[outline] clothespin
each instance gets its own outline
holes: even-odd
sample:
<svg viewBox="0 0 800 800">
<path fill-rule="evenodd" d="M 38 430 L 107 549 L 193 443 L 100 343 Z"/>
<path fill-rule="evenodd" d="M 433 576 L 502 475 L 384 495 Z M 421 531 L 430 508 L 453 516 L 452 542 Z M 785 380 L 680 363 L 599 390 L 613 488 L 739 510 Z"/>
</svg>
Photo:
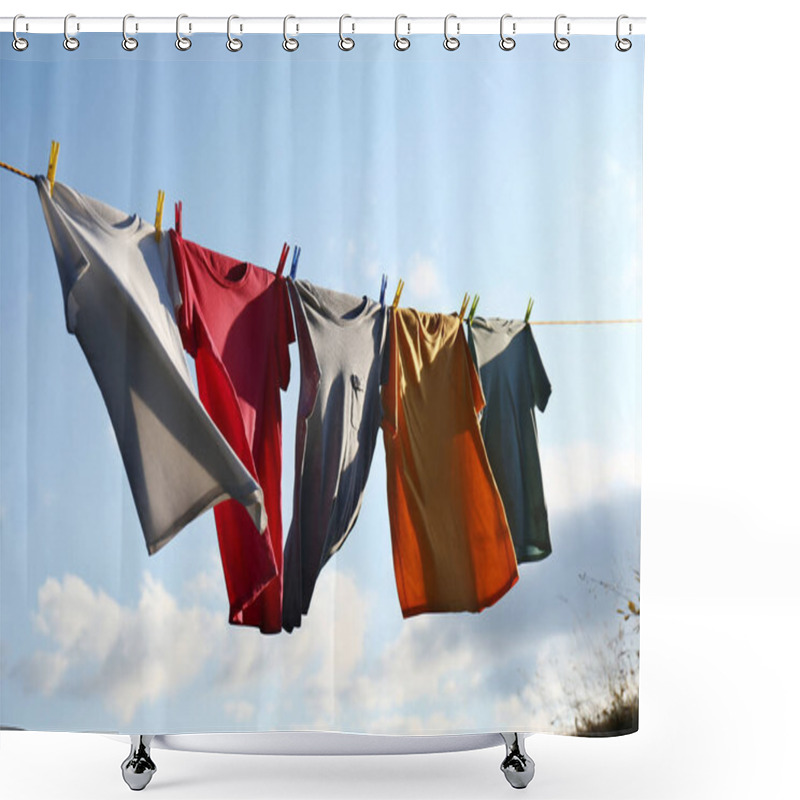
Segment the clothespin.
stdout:
<svg viewBox="0 0 800 800">
<path fill-rule="evenodd" d="M 392 305 L 392 309 L 396 309 L 404 286 L 404 281 L 400 278 L 397 288 Z"/>
<path fill-rule="evenodd" d="M 469 312 L 468 319 L 468 323 L 471 327 L 473 320 L 479 300 L 479 295 L 476 294 L 474 298 Z"/>
<path fill-rule="evenodd" d="M 182 236 L 182 201 L 177 201 L 175 204 L 175 223 L 174 227 L 176 232 L 179 236 Z"/>
<path fill-rule="evenodd" d="M 50 196 L 52 197 L 55 180 L 56 170 L 60 147 L 60 143 L 52 139 L 47 172 L 47 179 L 49 183 L 50 191 Z"/>
<path fill-rule="evenodd" d="M 295 245 L 294 247 L 291 267 L 290 272 L 290 279 L 294 280 L 296 275 L 297 267 L 301 250 L 299 246 Z"/>
<path fill-rule="evenodd" d="M 388 281 L 388 277 L 386 273 L 382 274 L 380 294 L 380 303 L 382 307 L 385 306 L 385 292 L 387 287 Z"/>
<path fill-rule="evenodd" d="M 469 297 L 468 293 L 465 293 L 461 308 L 459 314 L 459 321 L 463 321 L 464 315 L 469 302 Z"/>
<path fill-rule="evenodd" d="M 529 297 L 529 300 L 526 311 L 524 320 L 526 324 L 529 322 L 530 316 L 533 306 L 533 299 Z"/>
<path fill-rule="evenodd" d="M 288 243 L 284 243 L 276 272 L 276 274 L 279 278 L 282 274 L 290 248 Z"/>
<path fill-rule="evenodd" d="M 161 230 L 163 214 L 163 209 L 165 198 L 165 192 L 162 190 L 158 190 L 156 211 L 155 216 L 155 223 L 154 223 L 156 231 L 155 233 L 156 241 L 160 243 L 161 237 Z"/>
</svg>

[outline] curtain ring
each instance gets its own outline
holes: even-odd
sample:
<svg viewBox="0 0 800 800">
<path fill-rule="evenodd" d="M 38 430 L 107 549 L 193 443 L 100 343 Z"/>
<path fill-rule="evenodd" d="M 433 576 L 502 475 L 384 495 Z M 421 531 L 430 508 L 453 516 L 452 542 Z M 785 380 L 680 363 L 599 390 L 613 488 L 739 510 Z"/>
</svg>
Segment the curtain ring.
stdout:
<svg viewBox="0 0 800 800">
<path fill-rule="evenodd" d="M 512 19 L 512 14 L 504 14 L 500 20 L 500 40 L 499 45 L 502 50 L 507 51 L 513 50 L 516 44 L 515 39 L 510 36 L 504 36 L 504 23 L 506 19 Z M 515 24 L 513 27 L 515 33 Z"/>
<path fill-rule="evenodd" d="M 353 49 L 355 45 L 355 43 L 353 39 L 349 37 L 344 37 L 343 32 L 343 23 L 345 19 L 352 19 L 351 15 L 345 14 L 339 18 L 339 40 L 338 45 L 341 50 L 345 51 L 349 51 Z M 353 29 L 354 31 L 354 24 Z"/>
<path fill-rule="evenodd" d="M 404 51 L 409 49 L 411 43 L 409 38 L 399 36 L 399 19 L 407 19 L 406 15 L 402 14 L 395 17 L 395 38 L 394 47 L 399 51 Z M 408 31 L 410 34 L 410 25 L 408 25 Z"/>
<path fill-rule="evenodd" d="M 554 45 L 555 49 L 561 52 L 566 51 L 570 46 L 570 41 L 565 37 L 560 37 L 558 31 L 558 24 L 560 19 L 566 19 L 568 15 L 560 14 L 555 17 L 554 26 L 554 34 L 555 38 Z M 570 34 L 570 24 L 568 21 L 567 26 L 567 34 Z"/>
<path fill-rule="evenodd" d="M 135 50 L 138 46 L 138 41 L 136 38 L 128 36 L 126 26 L 129 19 L 136 18 L 131 14 L 127 14 L 123 17 L 122 24 L 122 41 L 121 45 L 123 49 L 129 52 Z"/>
<path fill-rule="evenodd" d="M 69 35 L 68 32 L 68 23 L 69 19 L 76 18 L 76 14 L 67 14 L 64 19 L 64 40 L 63 45 L 66 50 L 73 51 L 77 49 L 80 43 L 78 39 Z"/>
<path fill-rule="evenodd" d="M 618 51 L 622 52 L 626 52 L 631 49 L 632 43 L 630 39 L 620 37 L 620 24 L 623 19 L 629 19 L 628 15 L 621 15 L 617 18 L 616 25 L 616 39 L 615 46 Z M 632 27 L 629 22 L 629 34 L 631 33 Z"/>
<path fill-rule="evenodd" d="M 241 39 L 232 36 L 231 31 L 231 21 L 240 18 L 236 15 L 229 15 L 227 23 L 227 38 L 226 47 L 231 52 L 237 52 L 242 49 L 243 43 Z"/>
<path fill-rule="evenodd" d="M 285 51 L 289 52 L 293 52 L 299 48 L 299 40 L 288 36 L 288 21 L 292 19 L 296 19 L 296 17 L 292 15 L 288 15 L 284 17 L 283 30 L 283 39 L 282 46 Z"/>
<path fill-rule="evenodd" d="M 186 51 L 193 45 L 190 38 L 182 36 L 180 30 L 180 23 L 182 19 L 188 18 L 188 14 L 179 14 L 176 19 L 176 38 L 175 47 L 181 51 Z"/>
<path fill-rule="evenodd" d="M 13 36 L 12 45 L 15 50 L 19 52 L 24 51 L 28 46 L 29 42 L 24 38 L 18 36 L 17 31 L 17 21 L 26 17 L 23 15 L 19 14 L 14 16 L 12 24 L 12 32 Z"/>
<path fill-rule="evenodd" d="M 450 19 L 457 19 L 457 14 L 448 14 L 444 20 L 444 39 L 443 46 L 449 51 L 456 51 L 460 45 L 460 42 L 457 36 L 448 36 L 448 23 Z M 457 33 L 460 28 L 460 22 L 457 25 Z"/>
</svg>

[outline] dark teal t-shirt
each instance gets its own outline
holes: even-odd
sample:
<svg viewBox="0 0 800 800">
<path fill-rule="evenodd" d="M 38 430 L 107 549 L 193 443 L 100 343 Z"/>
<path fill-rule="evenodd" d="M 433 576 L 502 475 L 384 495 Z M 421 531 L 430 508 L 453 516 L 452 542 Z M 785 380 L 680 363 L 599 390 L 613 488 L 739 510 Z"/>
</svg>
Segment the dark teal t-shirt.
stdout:
<svg viewBox="0 0 800 800">
<path fill-rule="evenodd" d="M 475 317 L 468 329 L 469 346 L 479 372 L 486 404 L 481 421 L 481 428 L 489 460 L 505 509 L 518 563 L 541 560 L 552 552 L 544 493 L 534 408 L 544 411 L 551 392 L 551 387 L 529 324 L 522 321 Z"/>
</svg>

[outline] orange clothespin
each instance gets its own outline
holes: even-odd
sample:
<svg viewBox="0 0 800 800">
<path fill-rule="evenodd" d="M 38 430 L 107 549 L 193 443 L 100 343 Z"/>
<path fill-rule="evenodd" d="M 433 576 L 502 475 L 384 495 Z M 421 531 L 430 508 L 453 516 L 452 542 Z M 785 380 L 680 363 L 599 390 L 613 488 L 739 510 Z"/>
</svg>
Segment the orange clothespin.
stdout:
<svg viewBox="0 0 800 800">
<path fill-rule="evenodd" d="M 473 300 L 468 316 L 468 323 L 471 327 L 479 300 L 479 295 L 476 294 Z"/>
<path fill-rule="evenodd" d="M 155 219 L 155 227 L 156 231 L 155 236 L 158 243 L 161 239 L 161 230 L 164 204 L 165 200 L 165 193 L 162 189 L 158 191 Z"/>
<path fill-rule="evenodd" d="M 527 325 L 529 321 L 533 306 L 533 299 L 529 297 L 529 300 L 526 311 L 524 320 Z"/>
<path fill-rule="evenodd" d="M 404 286 L 404 281 L 400 278 L 397 288 L 392 305 L 393 309 L 397 308 L 398 303 Z"/>
<path fill-rule="evenodd" d="M 469 297 L 468 293 L 465 293 L 462 304 L 459 314 L 459 321 L 463 321 L 464 315 L 469 302 Z"/>
<path fill-rule="evenodd" d="M 52 197 L 55 180 L 56 170 L 60 147 L 60 143 L 52 139 L 47 172 L 47 179 L 49 183 L 49 188 L 50 196 Z"/>
</svg>

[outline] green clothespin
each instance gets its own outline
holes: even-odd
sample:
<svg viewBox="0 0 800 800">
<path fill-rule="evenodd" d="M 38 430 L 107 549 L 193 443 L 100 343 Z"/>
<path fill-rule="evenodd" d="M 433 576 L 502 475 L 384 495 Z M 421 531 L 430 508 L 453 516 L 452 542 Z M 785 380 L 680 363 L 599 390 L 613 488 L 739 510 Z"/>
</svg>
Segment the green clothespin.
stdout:
<svg viewBox="0 0 800 800">
<path fill-rule="evenodd" d="M 476 310 L 480 297 L 476 294 L 474 298 L 469 312 L 468 319 L 468 323 L 471 327 Z"/>
<path fill-rule="evenodd" d="M 529 300 L 526 311 L 524 320 L 526 324 L 529 323 L 530 316 L 533 306 L 533 299 L 529 297 Z"/>
<path fill-rule="evenodd" d="M 464 315 L 466 311 L 467 307 L 469 303 L 469 297 L 468 293 L 465 293 L 460 311 L 458 316 L 460 322 L 463 321 Z"/>
</svg>

